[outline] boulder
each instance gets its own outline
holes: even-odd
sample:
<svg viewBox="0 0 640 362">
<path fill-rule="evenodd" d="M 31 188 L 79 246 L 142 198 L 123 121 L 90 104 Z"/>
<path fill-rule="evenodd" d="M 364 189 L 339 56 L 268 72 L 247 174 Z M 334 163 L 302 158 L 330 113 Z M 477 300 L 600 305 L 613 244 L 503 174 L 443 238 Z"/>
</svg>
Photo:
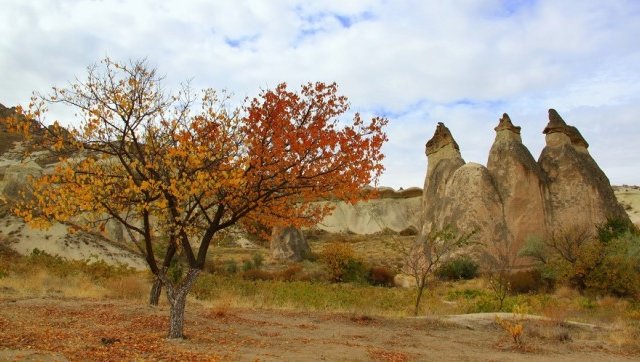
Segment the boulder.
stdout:
<svg viewBox="0 0 640 362">
<path fill-rule="evenodd" d="M 300 229 L 295 227 L 275 227 L 272 232 L 270 243 L 270 249 L 273 258 L 277 260 L 300 261 L 307 255 L 309 255 L 310 251 L 309 245 Z"/>
<path fill-rule="evenodd" d="M 496 136 L 488 157 L 487 168 L 503 206 L 504 221 L 506 228 L 506 238 L 504 245 L 508 245 L 509 253 L 508 257 L 517 264 L 521 264 L 524 260 L 518 261 L 517 253 L 524 245 L 528 238 L 546 236 L 546 210 L 544 200 L 547 192 L 546 185 L 546 177 L 529 151 L 522 143 L 520 132 L 520 127 L 514 126 L 509 116 L 505 113 L 495 128 Z"/>
<path fill-rule="evenodd" d="M 588 144 L 576 128 L 567 124 L 554 109 L 549 109 L 549 122 L 543 132 L 546 138 L 546 144 L 538 160 L 539 165 L 548 178 L 548 194 L 545 200 L 550 214 L 548 218 L 551 232 L 561 232 L 569 227 L 581 227 L 592 228 L 596 225 L 604 222 L 609 218 L 615 218 L 628 220 L 628 216 L 615 197 L 614 192 L 607 177 L 588 152 Z"/>
</svg>

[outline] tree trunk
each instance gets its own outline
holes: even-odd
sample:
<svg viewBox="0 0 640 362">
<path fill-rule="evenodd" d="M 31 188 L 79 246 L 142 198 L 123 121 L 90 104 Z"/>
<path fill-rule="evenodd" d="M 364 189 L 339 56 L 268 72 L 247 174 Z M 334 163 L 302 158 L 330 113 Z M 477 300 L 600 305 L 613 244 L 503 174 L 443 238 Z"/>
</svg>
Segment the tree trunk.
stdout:
<svg viewBox="0 0 640 362">
<path fill-rule="evenodd" d="M 417 294 L 415 306 L 414 311 L 414 316 L 417 316 L 419 312 L 419 308 L 424 289 L 425 285 L 425 283 L 421 281 L 418 285 L 417 283 Z"/>
<path fill-rule="evenodd" d="M 149 303 L 149 305 L 153 306 L 157 306 L 158 305 L 161 292 L 162 288 L 162 282 L 159 277 L 154 277 L 154 281 L 150 292 Z"/>
<path fill-rule="evenodd" d="M 168 339 L 179 339 L 184 338 L 184 315 L 186 302 L 186 298 L 196 279 L 200 272 L 200 269 L 189 269 L 189 270 L 183 280 L 177 286 L 167 280 L 165 275 L 162 276 L 167 291 L 167 296 L 170 306 L 170 321 Z"/>
<path fill-rule="evenodd" d="M 161 294 L 162 288 L 163 283 L 161 278 L 158 276 L 154 276 L 154 280 L 150 293 L 149 301 L 149 305 L 153 306 L 157 306 L 159 302 L 159 299 Z M 167 269 L 168 268 L 165 267 L 161 268 L 159 272 L 166 276 Z"/>
</svg>

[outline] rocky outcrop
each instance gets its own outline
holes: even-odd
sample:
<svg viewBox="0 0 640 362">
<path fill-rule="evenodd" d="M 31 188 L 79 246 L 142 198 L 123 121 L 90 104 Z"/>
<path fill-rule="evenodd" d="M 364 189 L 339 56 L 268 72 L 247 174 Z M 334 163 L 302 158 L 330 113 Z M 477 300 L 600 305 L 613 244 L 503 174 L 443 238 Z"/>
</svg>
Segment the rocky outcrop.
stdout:
<svg viewBox="0 0 640 362">
<path fill-rule="evenodd" d="M 514 126 L 506 112 L 499 121 L 499 125 L 495 127 L 496 135 L 488 157 L 487 168 L 492 179 L 502 204 L 506 233 L 504 243 L 505 247 L 508 251 L 510 260 L 516 260 L 516 254 L 524 245 L 527 239 L 533 237 L 544 237 L 547 231 L 546 220 L 546 207 L 544 200 L 547 192 L 545 175 L 529 151 L 522 143 L 519 126 Z"/>
<path fill-rule="evenodd" d="M 428 166 L 423 191 L 422 220 L 422 225 L 420 233 L 423 238 L 431 231 L 435 224 L 443 224 L 438 222 L 438 216 L 442 215 L 445 205 L 445 195 L 448 183 L 456 170 L 466 163 L 461 156 L 458 145 L 454 139 L 449 129 L 442 123 L 438 123 L 433 137 L 427 142 L 425 152 L 428 159 Z"/>
<path fill-rule="evenodd" d="M 300 229 L 295 227 L 277 227 L 273 229 L 270 244 L 270 248 L 272 256 L 275 260 L 301 261 L 306 256 L 310 254 L 310 249 L 309 245 Z"/>
<path fill-rule="evenodd" d="M 560 115 L 554 109 L 549 109 L 549 122 L 543 132 L 546 138 L 546 145 L 543 150 L 538 161 L 542 170 L 548 178 L 547 184 L 549 192 L 545 200 L 549 207 L 548 223 L 551 232 L 561 232 L 571 225 L 589 227 L 601 223 L 609 218 L 617 218 L 628 219 L 627 214 L 617 200 L 606 176 L 588 152 L 588 144 L 575 127 L 567 125 Z"/>
<path fill-rule="evenodd" d="M 434 223 L 439 230 L 449 225 L 461 233 L 468 234 L 473 233 L 473 240 L 482 242 L 490 249 L 497 250 L 501 240 L 508 240 L 508 231 L 504 221 L 503 206 L 488 169 L 484 166 L 476 163 L 468 163 L 455 170 L 445 191 L 445 195 Z M 498 254 L 496 251 L 492 251 L 492 255 Z"/>
<path fill-rule="evenodd" d="M 400 232 L 407 230 L 418 230 L 420 223 L 421 197 L 390 197 L 386 198 L 379 198 L 363 201 L 353 204 L 345 202 L 338 202 L 333 204 L 334 209 L 315 226 L 318 229 L 332 233 L 372 234 L 389 231 Z"/>
<path fill-rule="evenodd" d="M 508 115 L 504 114 L 495 130 L 496 134 L 489 156 L 486 168 L 478 164 L 464 164 L 458 146 L 450 132 L 442 123 L 438 123 L 434 136 L 427 144 L 428 167 L 423 194 L 423 223 L 421 233 L 423 237 L 433 230 L 449 225 L 465 233 L 476 230 L 476 240 L 486 245 L 494 256 L 509 260 L 509 265 L 518 264 L 517 252 L 530 237 L 549 237 L 552 233 L 572 227 L 582 227 L 593 228 L 610 218 L 628 219 L 627 214 L 617 200 L 607 178 L 588 152 L 588 143 L 576 128 L 565 123 L 555 110 L 551 109 L 549 113 L 549 121 L 543 132 L 546 136 L 546 145 L 537 163 L 522 142 L 519 127 L 514 125 Z"/>
</svg>

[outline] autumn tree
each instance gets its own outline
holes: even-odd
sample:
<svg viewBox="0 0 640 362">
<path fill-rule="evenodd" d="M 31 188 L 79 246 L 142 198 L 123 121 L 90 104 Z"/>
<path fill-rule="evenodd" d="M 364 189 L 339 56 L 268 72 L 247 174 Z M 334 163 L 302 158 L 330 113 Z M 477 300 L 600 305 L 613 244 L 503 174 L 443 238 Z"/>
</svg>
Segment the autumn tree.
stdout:
<svg viewBox="0 0 640 362">
<path fill-rule="evenodd" d="M 227 95 L 204 89 L 197 98 L 187 86 L 175 94 L 167 94 L 161 86 L 161 78 L 144 60 L 121 64 L 106 58 L 100 65 L 89 67 L 86 80 L 72 82 L 67 88 L 54 88 L 50 95 L 34 97 L 25 117 L 14 117 L 12 126 L 29 134 L 34 122 L 42 126 L 43 136 L 39 143 L 60 154 L 60 161 L 53 172 L 33 181 L 33 195 L 18 206 L 15 212 L 30 223 L 45 226 L 52 222 L 59 222 L 87 231 L 100 232 L 110 220 L 118 220 L 144 255 L 150 270 L 164 284 L 170 307 L 169 338 L 182 338 L 186 297 L 205 264 L 208 251 L 216 235 L 240 222 L 273 226 L 302 226 L 314 224 L 331 209 L 326 203 L 313 202 L 324 199 L 355 201 L 365 196 L 361 191 L 364 185 L 376 182 L 383 169 L 381 147 L 387 139 L 381 128 L 388 122 L 380 117 L 365 122 L 358 114 L 345 126 L 337 119 L 348 110 L 347 98 L 338 94 L 336 84 L 310 83 L 293 92 L 283 83 L 236 108 L 229 107 Z M 45 127 L 46 106 L 51 102 L 72 106 L 81 118 L 79 125 L 68 130 L 56 125 Z M 184 255 L 189 268 L 179 281 L 167 277 L 167 264 L 179 250 Z M 156 261 L 156 252 L 164 257 Z"/>
</svg>

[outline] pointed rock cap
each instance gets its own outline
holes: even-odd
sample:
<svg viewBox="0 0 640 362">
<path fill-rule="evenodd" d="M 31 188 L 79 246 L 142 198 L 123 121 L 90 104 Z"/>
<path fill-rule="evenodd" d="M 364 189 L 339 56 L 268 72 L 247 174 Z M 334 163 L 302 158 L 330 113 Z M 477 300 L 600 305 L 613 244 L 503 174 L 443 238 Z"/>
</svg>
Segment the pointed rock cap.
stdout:
<svg viewBox="0 0 640 362">
<path fill-rule="evenodd" d="M 522 128 L 518 126 L 514 126 L 510 118 L 507 113 L 504 113 L 502 117 L 499 121 L 499 122 L 498 126 L 493 129 L 497 132 L 503 130 L 509 130 L 517 134 L 520 134 Z"/>
<path fill-rule="evenodd" d="M 450 144 L 452 144 L 455 150 L 459 151 L 459 147 L 451 134 L 450 130 L 441 122 L 438 122 L 435 132 L 432 138 L 427 142 L 426 147 L 426 152 L 427 156 L 433 153 Z"/>
<path fill-rule="evenodd" d="M 577 146 L 581 146 L 587 148 L 590 146 L 581 134 L 576 127 L 568 125 L 566 123 L 558 113 L 555 109 L 549 109 L 549 122 L 543 131 L 544 134 L 549 134 L 559 132 L 566 134 L 570 139 L 572 145 Z"/>
<path fill-rule="evenodd" d="M 559 132 L 563 132 L 567 126 L 566 122 L 562 118 L 555 109 L 549 109 L 548 113 L 549 121 L 547 125 L 543 130 L 543 134 L 547 134 Z"/>
</svg>

